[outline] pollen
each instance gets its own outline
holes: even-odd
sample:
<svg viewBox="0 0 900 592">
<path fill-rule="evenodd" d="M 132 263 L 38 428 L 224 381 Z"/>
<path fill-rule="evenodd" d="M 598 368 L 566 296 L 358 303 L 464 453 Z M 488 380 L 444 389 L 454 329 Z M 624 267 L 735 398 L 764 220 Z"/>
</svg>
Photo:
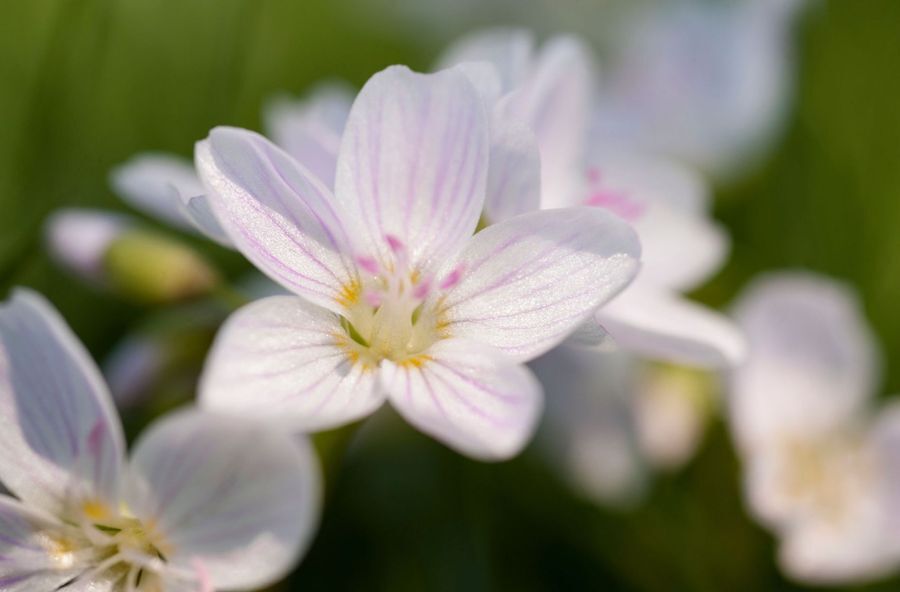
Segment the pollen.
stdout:
<svg viewBox="0 0 900 592">
<path fill-rule="evenodd" d="M 88 500 L 82 506 L 82 512 L 85 517 L 95 522 L 104 520 L 110 516 L 109 508 L 102 502 L 95 500 Z"/>
<path fill-rule="evenodd" d="M 360 296 L 362 292 L 362 287 L 360 282 L 356 280 L 344 285 L 336 298 L 336 301 L 343 306 L 349 307 L 359 301 Z"/>
<path fill-rule="evenodd" d="M 397 366 L 404 368 L 422 368 L 426 363 L 432 359 L 429 355 L 422 354 L 423 355 L 414 356 L 397 362 Z"/>
</svg>

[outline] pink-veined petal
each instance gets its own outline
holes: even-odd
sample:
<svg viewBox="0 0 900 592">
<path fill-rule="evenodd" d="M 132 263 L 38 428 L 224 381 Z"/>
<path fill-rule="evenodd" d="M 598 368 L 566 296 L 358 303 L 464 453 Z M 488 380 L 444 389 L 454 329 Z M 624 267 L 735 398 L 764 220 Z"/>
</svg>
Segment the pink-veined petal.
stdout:
<svg viewBox="0 0 900 592">
<path fill-rule="evenodd" d="M 44 509 L 54 515 L 60 515 L 68 493 L 96 497 L 109 503 L 117 499 L 124 445 L 122 429 L 106 386 L 94 362 L 60 316 L 44 298 L 31 291 L 17 290 L 9 301 L 0 307 L 0 478 L 9 490 L 28 503 Z"/>
<path fill-rule="evenodd" d="M 200 387 L 201 404 L 211 409 L 283 423 L 297 430 L 315 431 L 334 427 L 366 416 L 382 404 L 385 396 L 378 387 L 377 371 L 355 358 L 345 343 L 349 341 L 337 315 L 293 296 L 274 296 L 253 302 L 233 314 L 221 329 L 207 361 Z"/>
<path fill-rule="evenodd" d="M 446 50 L 439 60 L 439 68 L 447 68 L 467 62 L 487 62 L 493 65 L 501 81 L 501 89 L 505 94 L 518 87 L 525 79 L 532 64 L 534 40 L 530 31 L 524 29 L 506 28 L 497 28 L 475 33 L 462 38 Z"/>
<path fill-rule="evenodd" d="M 728 367 L 739 363 L 745 354 L 745 344 L 738 328 L 728 317 L 675 294 L 645 286 L 640 278 L 635 283 L 597 312 L 597 321 L 609 332 L 613 339 L 622 349 L 641 354 L 654 359 L 703 367 Z"/>
<path fill-rule="evenodd" d="M 317 85 L 304 98 L 297 100 L 280 96 L 265 108 L 264 117 L 269 137 L 317 177 L 328 187 L 333 187 L 337 157 L 343 131 L 353 100 L 353 91 L 345 84 L 330 82 Z"/>
<path fill-rule="evenodd" d="M 36 513 L 17 500 L 0 494 L 0 590 L 7 592 L 26 592 L 51 591 L 78 575 L 84 568 L 79 562 L 67 561 L 66 552 L 53 547 L 62 544 L 62 539 L 55 542 L 53 536 L 64 532 L 64 525 L 53 518 Z"/>
<path fill-rule="evenodd" d="M 503 460 L 516 455 L 528 442 L 533 432 L 542 407 L 542 395 L 540 386 L 529 370 L 489 347 L 472 341 L 450 339 L 439 341 L 427 350 L 425 359 L 414 362 L 397 364 L 389 361 L 382 362 L 382 381 L 393 406 L 414 426 L 460 452 L 481 460 Z"/>
<path fill-rule="evenodd" d="M 462 69 L 451 69 L 432 74 L 418 74 L 400 66 L 394 66 L 374 75 L 363 88 L 355 102 L 348 120 L 339 156 L 335 194 L 344 209 L 360 223 L 362 256 L 380 256 L 385 262 L 392 259 L 392 239 L 405 244 L 412 266 L 429 267 L 456 251 L 475 229 L 484 204 L 489 155 L 489 124 L 483 102 Z"/>
<path fill-rule="evenodd" d="M 489 227 L 476 235 L 453 264 L 463 272 L 459 284 L 443 297 L 441 308 L 450 334 L 492 345 L 519 361 L 526 361 L 548 350 L 569 335 L 599 307 L 628 285 L 639 269 L 640 246 L 634 231 L 624 222 L 610 213 L 594 208 L 571 208 L 528 213 Z"/>
<path fill-rule="evenodd" d="M 233 128 L 215 128 L 207 140 L 197 144 L 196 151 L 197 168 L 206 186 L 212 210 L 237 248 L 261 270 L 293 292 L 331 310 L 340 311 L 343 290 L 355 279 L 355 266 L 348 256 L 351 247 L 343 217 L 328 188 L 279 148 L 258 134 Z"/>
<path fill-rule="evenodd" d="M 880 360 L 873 335 L 866 323 L 858 299 L 849 288 L 833 280 L 805 272 L 784 272 L 763 277 L 747 288 L 735 308 L 735 317 L 747 340 L 749 357 L 732 375 L 729 403 L 732 427 L 740 445 L 750 448 L 777 437 L 779 433 L 817 434 L 843 424 L 858 415 L 873 394 L 879 375 Z"/>
<path fill-rule="evenodd" d="M 216 590 L 261 588 L 286 575 L 307 547 L 318 525 L 321 482 L 320 469 L 309 442 L 265 424 L 193 410 L 173 413 L 151 426 L 138 442 L 132 457 L 128 495 L 129 507 L 141 520 L 152 521 L 170 551 L 168 559 L 174 566 L 189 570 L 199 565 Z"/>
</svg>

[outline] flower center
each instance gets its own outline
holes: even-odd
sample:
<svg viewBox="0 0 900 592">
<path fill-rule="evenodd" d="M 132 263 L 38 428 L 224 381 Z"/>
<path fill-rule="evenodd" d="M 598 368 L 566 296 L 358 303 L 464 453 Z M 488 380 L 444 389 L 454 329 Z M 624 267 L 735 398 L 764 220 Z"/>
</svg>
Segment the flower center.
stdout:
<svg viewBox="0 0 900 592">
<path fill-rule="evenodd" d="M 338 336 L 340 345 L 344 346 L 354 362 L 359 361 L 369 367 L 376 367 L 383 359 L 400 363 L 414 364 L 421 360 L 429 346 L 446 336 L 446 323 L 440 316 L 440 298 L 431 297 L 437 292 L 443 292 L 458 284 L 462 271 L 456 268 L 438 283 L 410 265 L 404 245 L 394 237 L 387 235 L 386 239 L 394 258 L 387 262 L 380 262 L 370 257 L 358 257 L 357 261 L 363 280 L 358 284 L 344 289 L 346 313 L 342 321 L 343 334 Z"/>
<path fill-rule="evenodd" d="M 795 499 L 812 507 L 822 517 L 836 523 L 848 519 L 848 508 L 853 500 L 865 495 L 870 486 L 873 475 L 871 460 L 860 440 L 849 434 L 834 434 L 819 441 L 792 439 L 784 443 L 784 451 L 787 455 L 785 468 L 785 485 L 787 493 Z"/>
<path fill-rule="evenodd" d="M 73 505 L 68 514 L 70 518 L 62 530 L 45 533 L 45 545 L 54 564 L 63 570 L 81 566 L 85 569 L 78 581 L 112 580 L 121 583 L 121 589 L 136 592 L 162 592 L 164 588 L 162 572 L 169 569 L 167 564 L 168 546 L 152 525 L 131 516 L 125 511 L 116 512 L 101 502 L 91 500 Z"/>
</svg>

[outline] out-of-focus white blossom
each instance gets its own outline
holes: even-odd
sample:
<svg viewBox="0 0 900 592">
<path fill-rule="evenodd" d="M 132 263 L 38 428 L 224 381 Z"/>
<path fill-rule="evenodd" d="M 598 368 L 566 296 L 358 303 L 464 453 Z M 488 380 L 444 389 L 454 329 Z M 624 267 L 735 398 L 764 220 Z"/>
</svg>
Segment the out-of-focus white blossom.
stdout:
<svg viewBox="0 0 900 592">
<path fill-rule="evenodd" d="M 814 583 L 846 583 L 877 578 L 900 566 L 900 481 L 900 408 L 894 403 L 879 411 L 872 398 L 878 381 L 879 355 L 855 295 L 849 288 L 823 277 L 805 273 L 782 273 L 754 281 L 739 301 L 734 314 L 747 334 L 750 350 L 747 362 L 733 374 L 729 404 L 732 430 L 744 464 L 747 501 L 754 515 L 775 532 L 780 540 L 780 562 L 787 573 L 797 579 Z"/>
</svg>

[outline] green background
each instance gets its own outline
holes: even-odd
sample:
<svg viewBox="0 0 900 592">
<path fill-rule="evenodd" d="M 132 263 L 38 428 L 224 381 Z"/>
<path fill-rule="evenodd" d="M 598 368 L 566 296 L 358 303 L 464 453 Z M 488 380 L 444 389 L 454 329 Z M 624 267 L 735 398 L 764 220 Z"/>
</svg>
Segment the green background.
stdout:
<svg viewBox="0 0 900 592">
<path fill-rule="evenodd" d="M 446 40 L 369 24 L 353 4 L 330 1 L 220 0 L 33 0 L 3 3 L 0 34 L 0 296 L 19 283 L 34 286 L 53 300 L 99 359 L 148 311 L 92 290 L 55 269 L 41 249 L 42 224 L 47 214 L 61 205 L 88 205 L 124 209 L 107 187 L 107 170 L 137 152 L 153 149 L 190 155 L 193 142 L 219 123 L 259 128 L 260 105 L 276 90 L 299 92 L 324 76 L 361 84 L 371 73 L 394 62 L 426 70 Z M 397 423 L 344 455 L 344 463 L 331 460 L 328 503 L 319 537 L 307 558 L 282 589 L 473 590 L 794 590 L 775 569 L 773 541 L 746 518 L 740 497 L 739 471 L 723 426 L 714 425 L 699 456 L 678 475 L 658 479 L 646 503 L 630 512 L 611 512 L 572 497 L 532 452 L 500 466 L 469 462 Z M 900 6 L 896 0 L 835 0 L 822 3 L 802 20 L 798 35 L 799 69 L 795 107 L 785 133 L 760 168 L 718 191 L 717 214 L 732 231 L 735 252 L 727 268 L 697 295 L 708 302 L 724 306 L 756 272 L 802 266 L 845 279 L 858 287 L 887 359 L 883 393 L 900 391 L 900 372 L 890 366 L 900 353 Z M 246 268 L 240 258 L 197 241 L 197 246 L 234 274 Z M 900 580 L 865 589 L 896 590 Z"/>
</svg>

